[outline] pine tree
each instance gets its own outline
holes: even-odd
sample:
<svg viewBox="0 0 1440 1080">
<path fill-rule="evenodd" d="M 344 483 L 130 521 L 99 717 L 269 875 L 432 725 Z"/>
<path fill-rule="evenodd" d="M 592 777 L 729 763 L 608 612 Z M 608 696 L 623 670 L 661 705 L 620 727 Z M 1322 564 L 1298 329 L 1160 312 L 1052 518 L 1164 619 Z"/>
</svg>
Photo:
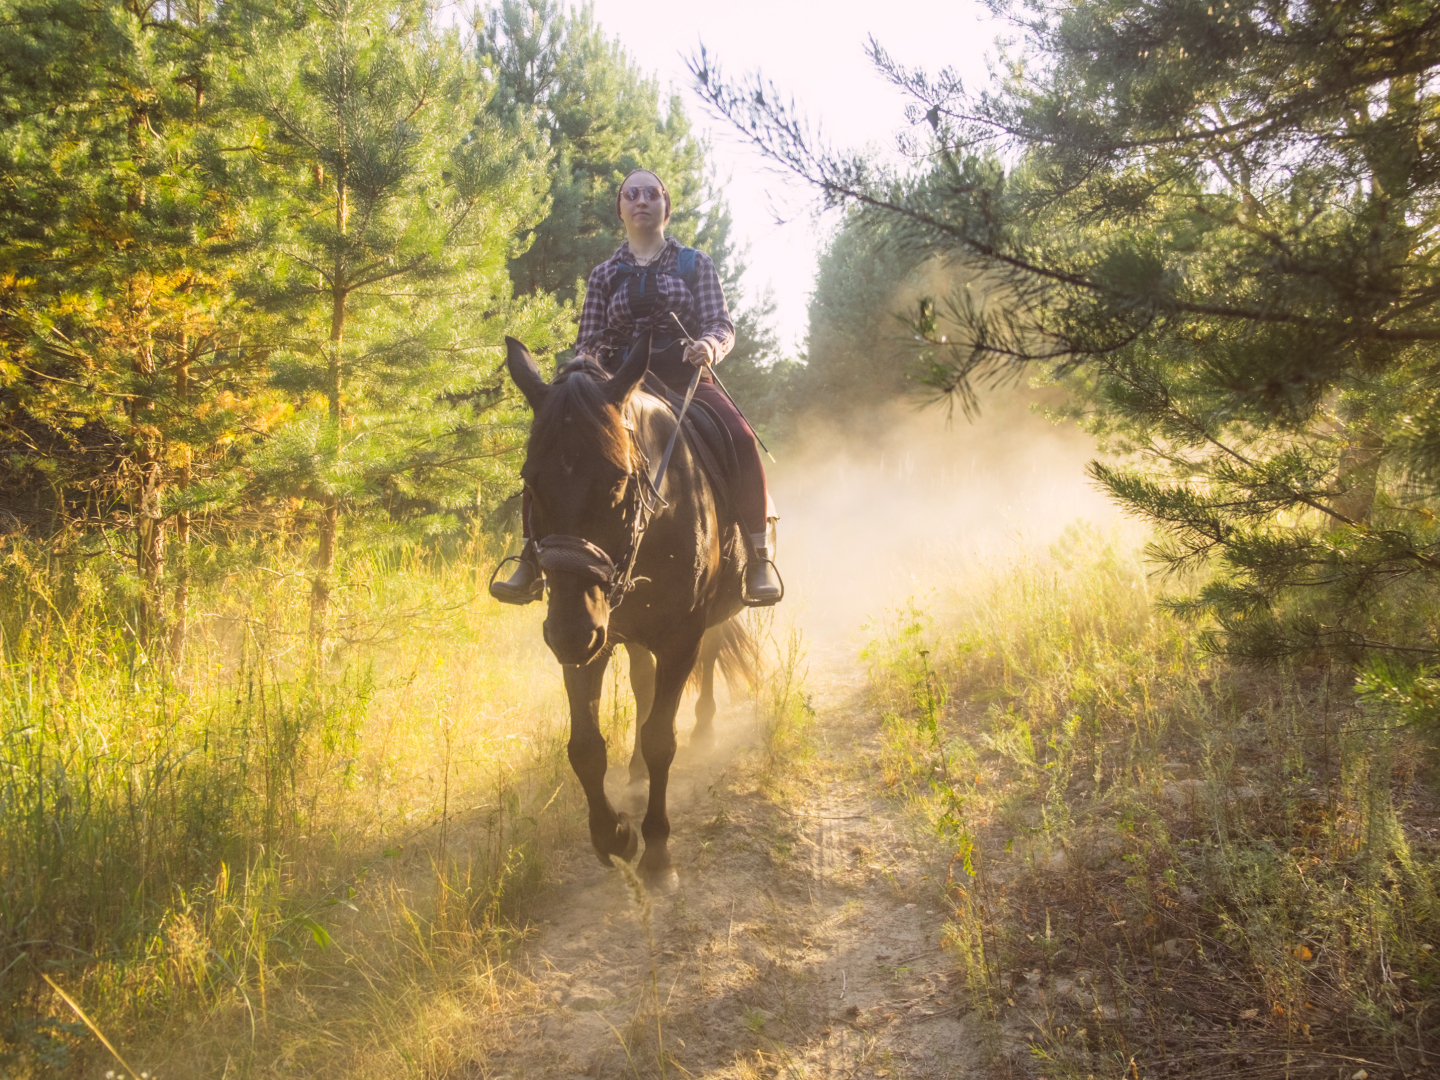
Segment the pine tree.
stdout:
<svg viewBox="0 0 1440 1080">
<path fill-rule="evenodd" d="M 855 209 L 848 213 L 818 262 L 816 280 L 809 307 L 810 328 L 806 367 L 801 380 L 808 396 L 839 410 L 862 410 L 880 398 L 895 397 L 909 388 L 905 379 L 913 360 L 913 339 L 896 315 L 898 298 L 909 283 L 915 260 L 914 255 L 893 241 L 887 217 L 872 210 Z"/>
<path fill-rule="evenodd" d="M 50 533 L 67 524 L 96 539 L 117 528 L 129 531 L 139 587 L 135 629 L 146 644 L 163 621 L 161 591 L 167 528 L 175 522 L 184 545 L 196 483 L 228 468 L 226 434 L 244 414 L 246 375 L 219 351 L 244 322 L 227 284 L 237 213 L 228 177 L 244 160 L 226 151 L 226 118 L 212 87 L 224 78 L 226 22 L 219 5 L 203 0 L 171 4 L 61 0 L 13 0 L 4 5 L 5 35 L 0 38 L 0 110 L 4 117 L 0 164 L 7 181 L 0 196 L 0 348 L 0 439 L 4 444 L 4 486 L 13 511 Z M 175 640 L 183 642 L 186 600 L 182 557 L 176 597 Z"/>
<path fill-rule="evenodd" d="M 517 422 L 502 410 L 512 400 L 496 370 L 504 331 L 546 344 L 563 324 L 549 297 L 512 303 L 506 265 L 516 235 L 536 222 L 543 197 L 543 162 L 521 127 L 503 125 L 485 109 L 487 85 L 455 34 L 435 27 L 427 3 L 378 0 L 320 0 L 291 15 L 253 14 L 250 29 L 255 44 L 242 72 L 239 99 L 264 125 L 265 178 L 262 252 L 252 283 L 255 299 L 274 319 L 276 344 L 269 361 L 273 384 L 295 403 L 286 423 L 253 459 L 256 490 L 305 499 L 318 510 L 318 550 L 312 590 L 312 635 L 319 641 L 326 633 L 342 509 L 386 510 L 389 520 L 420 519 L 474 505 L 520 444 Z"/>
<path fill-rule="evenodd" d="M 820 254 L 808 307 L 808 330 L 802 361 L 757 362 L 737 349 L 737 355 L 726 361 L 725 382 L 745 403 L 747 416 L 779 437 L 807 414 L 822 414 L 856 432 L 863 430 L 880 402 L 913 393 L 914 385 L 906 378 L 914 359 L 914 337 L 896 315 L 902 294 L 914 293 L 914 256 L 891 241 L 887 219 L 877 212 L 857 210 L 846 213 Z M 777 351 L 772 339 L 769 356 Z"/>
<path fill-rule="evenodd" d="M 982 270 L 989 302 L 961 290 L 924 326 L 930 384 L 964 395 L 974 381 L 1043 367 L 1069 372 L 1095 427 L 1126 460 L 1095 463 L 1091 473 L 1125 506 L 1164 533 L 1152 554 L 1171 572 L 1207 567 L 1208 581 L 1176 607 L 1210 621 L 1209 645 L 1257 661 L 1292 656 L 1385 654 L 1421 659 L 1440 655 L 1433 620 L 1440 542 L 1434 515 L 1440 466 L 1440 266 L 1440 109 L 1433 74 L 1440 62 L 1440 12 L 1430 3 L 1080 0 L 1026 5 L 1016 16 L 1025 50 L 1007 61 L 1000 86 L 970 94 L 950 72 L 935 79 L 899 68 L 877 47 L 876 62 L 917 98 L 910 117 L 931 135 L 922 148 L 934 163 L 919 179 L 889 176 L 818 145 L 767 85 L 733 85 L 702 59 L 696 75 L 709 97 L 777 158 L 814 180 L 832 202 L 862 202 L 890 214 L 918 249 Z"/>
<path fill-rule="evenodd" d="M 610 256 L 624 236 L 614 205 L 616 188 L 626 173 L 636 168 L 650 168 L 665 180 L 675 208 L 669 231 L 683 242 L 694 243 L 708 221 L 703 152 L 677 95 L 662 104 L 659 84 L 595 23 L 591 5 L 567 12 L 552 0 L 507 0 L 487 12 L 481 42 L 485 65 L 496 74 L 499 92 L 491 99 L 491 110 L 510 120 L 532 115 L 545 131 L 553 158 L 550 174 L 550 208 L 526 250 L 514 260 L 513 275 L 520 293 L 551 292 L 566 300 L 575 299 L 590 269 Z"/>
</svg>

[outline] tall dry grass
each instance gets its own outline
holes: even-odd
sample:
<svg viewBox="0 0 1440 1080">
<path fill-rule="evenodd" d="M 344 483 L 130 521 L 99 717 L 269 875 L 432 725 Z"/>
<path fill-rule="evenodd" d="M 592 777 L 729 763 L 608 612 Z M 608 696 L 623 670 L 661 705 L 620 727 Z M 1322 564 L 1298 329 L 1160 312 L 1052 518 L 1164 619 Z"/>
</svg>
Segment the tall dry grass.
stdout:
<svg viewBox="0 0 1440 1080">
<path fill-rule="evenodd" d="M 582 821 L 564 753 L 566 721 L 558 670 L 539 644 L 538 608 L 505 609 L 482 595 L 492 554 L 481 545 L 445 560 L 414 545 L 353 555 L 344 566 L 332 645 L 320 658 L 307 646 L 308 574 L 282 550 L 202 568 L 184 662 L 178 668 L 141 650 L 126 625 L 123 580 L 107 580 L 95 561 L 58 559 L 18 540 L 0 552 L 0 1075 L 96 1075 L 109 1056 L 44 979 L 62 988 L 133 1066 L 157 1076 L 440 1075 L 483 1057 L 487 1040 L 504 1035 L 476 1018 L 503 996 L 524 991 L 504 977 L 504 944 L 524 925 L 519 907 L 544 879 L 547 853 Z"/>
<path fill-rule="evenodd" d="M 817 714 L 807 684 L 810 669 L 804 634 L 790 621 L 777 626 L 774 608 L 748 613 L 750 631 L 760 643 L 762 671 L 750 693 L 751 718 L 756 736 L 762 786 L 776 795 L 792 796 L 791 784 L 804 784 L 816 747 Z"/>
<path fill-rule="evenodd" d="M 952 852 L 950 945 L 990 1032 L 997 1073 L 1027 1074 L 1036 1058 L 1046 1076 L 1283 1075 L 1298 1069 L 1426 1069 L 1440 1046 L 1440 969 L 1436 897 L 1440 858 L 1427 737 L 1371 695 L 1352 671 L 1333 668 L 1250 671 L 1195 651 L 1194 628 L 1156 610 L 1138 544 L 1078 526 L 1050 549 L 965 574 L 881 625 L 867 653 L 873 696 L 884 717 L 885 750 L 876 772 Z"/>
</svg>

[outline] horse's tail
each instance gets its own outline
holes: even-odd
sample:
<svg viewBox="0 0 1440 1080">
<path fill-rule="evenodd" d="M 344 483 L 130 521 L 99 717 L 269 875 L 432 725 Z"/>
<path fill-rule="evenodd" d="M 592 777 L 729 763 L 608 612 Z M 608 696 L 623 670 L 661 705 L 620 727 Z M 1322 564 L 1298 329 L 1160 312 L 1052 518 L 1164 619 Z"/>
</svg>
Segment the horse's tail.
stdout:
<svg viewBox="0 0 1440 1080">
<path fill-rule="evenodd" d="M 701 653 L 690 676 L 689 685 L 690 690 L 698 690 L 707 664 L 714 662 L 732 693 L 742 686 L 749 690 L 755 689 L 760 681 L 762 662 L 760 645 L 740 617 L 735 617 L 707 632 L 707 640 L 702 647 Z"/>
<path fill-rule="evenodd" d="M 733 689 L 742 686 L 752 691 L 759 685 L 762 663 L 760 644 L 740 618 L 732 618 L 719 628 L 722 638 L 717 658 L 717 665 L 728 686 Z"/>
</svg>

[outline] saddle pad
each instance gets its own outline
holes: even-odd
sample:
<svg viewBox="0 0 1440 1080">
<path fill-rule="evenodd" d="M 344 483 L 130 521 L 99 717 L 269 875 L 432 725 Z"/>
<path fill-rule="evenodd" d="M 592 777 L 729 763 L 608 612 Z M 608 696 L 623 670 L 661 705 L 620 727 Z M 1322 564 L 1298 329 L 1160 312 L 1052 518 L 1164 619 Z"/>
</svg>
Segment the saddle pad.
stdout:
<svg viewBox="0 0 1440 1080">
<path fill-rule="evenodd" d="M 693 398 L 680 427 L 683 435 L 714 489 L 718 505 L 729 506 L 730 493 L 738 473 L 738 457 L 729 431 L 710 407 L 699 400 Z M 652 374 L 646 374 L 643 387 L 646 391 L 666 402 L 674 414 L 678 414 L 684 402 L 684 395 L 673 390 Z"/>
</svg>

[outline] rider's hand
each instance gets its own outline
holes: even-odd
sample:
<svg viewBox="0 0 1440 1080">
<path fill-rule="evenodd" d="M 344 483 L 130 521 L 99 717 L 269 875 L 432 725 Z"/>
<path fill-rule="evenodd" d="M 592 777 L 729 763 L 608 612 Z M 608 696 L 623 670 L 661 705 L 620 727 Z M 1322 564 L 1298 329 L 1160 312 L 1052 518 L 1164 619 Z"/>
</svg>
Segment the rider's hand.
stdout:
<svg viewBox="0 0 1440 1080">
<path fill-rule="evenodd" d="M 714 360 L 714 347 L 708 339 L 701 339 L 686 347 L 683 358 L 689 363 L 697 367 L 712 364 Z"/>
</svg>

